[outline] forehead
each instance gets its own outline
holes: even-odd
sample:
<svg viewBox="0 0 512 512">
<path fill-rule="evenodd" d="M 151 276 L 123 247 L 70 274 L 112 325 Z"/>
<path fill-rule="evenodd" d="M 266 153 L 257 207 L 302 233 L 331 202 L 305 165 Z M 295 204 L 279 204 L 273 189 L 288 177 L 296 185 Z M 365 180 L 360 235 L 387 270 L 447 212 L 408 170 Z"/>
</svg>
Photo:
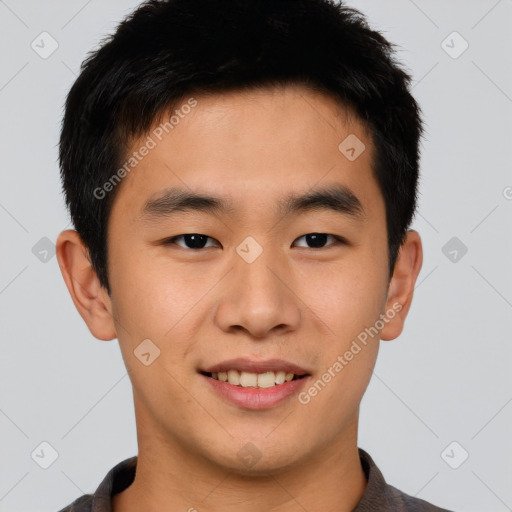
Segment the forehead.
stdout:
<svg viewBox="0 0 512 512">
<path fill-rule="evenodd" d="M 344 107 L 333 97 L 310 89 L 304 86 L 294 86 L 187 96 L 150 129 L 149 133 L 130 144 L 130 149 L 125 156 L 125 162 L 139 152 L 137 164 L 127 172 L 117 193 L 113 209 L 121 209 L 133 219 L 141 215 L 149 201 L 158 199 L 170 188 L 229 199 L 231 210 L 243 215 L 249 210 L 255 212 L 258 207 L 279 201 L 280 207 L 272 210 L 277 214 L 281 212 L 285 199 L 327 185 L 340 184 L 360 202 L 364 211 L 379 192 L 372 171 L 373 146 L 368 130 L 352 111 Z M 140 154 L 143 147 L 150 147 L 140 159 Z"/>
</svg>

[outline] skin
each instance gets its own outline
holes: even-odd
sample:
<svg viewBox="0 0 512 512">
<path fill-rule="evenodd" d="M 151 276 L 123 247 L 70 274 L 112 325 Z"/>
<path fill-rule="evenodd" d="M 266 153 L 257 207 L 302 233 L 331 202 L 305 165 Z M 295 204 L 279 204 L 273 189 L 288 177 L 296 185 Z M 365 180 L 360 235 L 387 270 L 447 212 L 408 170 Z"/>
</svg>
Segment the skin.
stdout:
<svg viewBox="0 0 512 512">
<path fill-rule="evenodd" d="M 401 248 L 392 279 L 388 280 L 387 240 L 384 200 L 371 170 L 372 143 L 361 122 L 331 97 L 300 86 L 196 96 L 198 104 L 122 181 L 108 223 L 109 278 L 112 296 L 101 287 L 76 231 L 64 230 L 57 240 L 57 259 L 73 301 L 92 334 L 100 340 L 118 339 L 133 388 L 139 451 L 136 478 L 132 485 L 114 497 L 114 512 L 157 511 L 320 511 L 352 511 L 364 493 L 366 482 L 357 451 L 358 409 L 374 368 L 380 340 L 391 340 L 401 334 L 422 262 L 422 249 L 419 234 L 411 230 Z M 308 404 L 301 404 L 295 396 L 265 411 L 249 411 L 224 402 L 197 371 L 229 358 L 243 356 L 255 359 L 282 358 L 308 369 L 314 382 L 349 348 L 354 338 L 399 302 L 401 309 Z M 146 200 L 170 186 L 184 186 L 191 190 L 232 198 L 235 209 L 229 214 L 185 213 L 147 224 L 139 217 Z M 328 209 L 278 217 L 272 207 L 288 192 L 300 193 L 327 184 L 345 184 L 360 199 L 366 214 L 361 220 Z M 144 366 L 132 351 L 148 337 L 160 348 L 160 355 L 150 366 Z M 351 133 L 365 143 L 366 149 L 355 161 L 349 161 L 337 147 Z M 263 253 L 249 265 L 234 250 L 249 235 L 263 247 Z M 162 240 L 188 233 L 200 233 L 211 237 L 205 248 L 192 250 L 182 238 L 166 246 Z M 348 243 L 338 245 L 330 236 L 322 248 L 313 248 L 304 238 L 307 233 L 326 233 L 344 237 Z M 236 454 L 250 441 L 262 457 L 250 468 Z M 139 148 L 146 137 L 132 143 L 131 152 Z"/>
</svg>

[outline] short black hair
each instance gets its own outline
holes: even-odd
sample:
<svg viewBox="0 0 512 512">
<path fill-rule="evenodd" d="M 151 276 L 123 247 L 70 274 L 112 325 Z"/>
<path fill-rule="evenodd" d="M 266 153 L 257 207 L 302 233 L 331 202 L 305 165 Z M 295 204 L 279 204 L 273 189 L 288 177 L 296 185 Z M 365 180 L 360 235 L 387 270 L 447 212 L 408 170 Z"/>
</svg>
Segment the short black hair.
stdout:
<svg viewBox="0 0 512 512">
<path fill-rule="evenodd" d="M 104 197 L 98 198 L 97 191 L 114 176 L 125 159 L 129 141 L 148 133 L 153 123 L 190 94 L 215 93 L 279 85 L 302 84 L 334 96 L 346 109 L 354 112 L 369 131 L 375 149 L 371 167 L 385 202 L 388 243 L 389 277 L 391 277 L 399 250 L 415 213 L 419 172 L 419 144 L 423 131 L 420 107 L 409 92 L 411 77 L 395 59 L 395 45 L 370 28 L 362 13 L 334 0 L 150 0 L 143 3 L 117 26 L 115 33 L 105 38 L 97 50 L 88 54 L 66 99 L 59 146 L 59 160 L 65 200 L 75 228 L 88 250 L 88 256 L 101 284 L 109 292 L 107 249 L 107 229 L 112 203 L 120 187 L 115 187 Z"/>
</svg>

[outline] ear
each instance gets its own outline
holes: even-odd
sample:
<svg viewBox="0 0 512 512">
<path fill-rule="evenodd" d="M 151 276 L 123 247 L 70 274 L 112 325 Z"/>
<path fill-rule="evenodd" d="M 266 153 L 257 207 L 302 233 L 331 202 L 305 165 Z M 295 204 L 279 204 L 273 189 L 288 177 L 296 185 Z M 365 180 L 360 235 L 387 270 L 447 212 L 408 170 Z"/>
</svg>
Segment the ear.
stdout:
<svg viewBox="0 0 512 512">
<path fill-rule="evenodd" d="M 386 315 L 390 318 L 381 331 L 380 338 L 383 340 L 391 340 L 397 338 L 403 330 L 406 317 L 412 301 L 415 284 L 422 265 L 423 257 L 421 239 L 418 233 L 413 230 L 409 230 L 399 252 L 395 265 L 393 274 L 388 287 L 388 292 L 385 311 L 389 312 L 394 311 L 395 315 L 391 319 L 391 315 Z"/>
<path fill-rule="evenodd" d="M 65 230 L 58 236 L 56 244 L 56 254 L 62 275 L 75 306 L 95 338 L 107 341 L 117 337 L 112 312 L 112 304 L 106 289 L 101 286 L 98 277 L 91 264 L 88 250 L 76 230 Z"/>
</svg>

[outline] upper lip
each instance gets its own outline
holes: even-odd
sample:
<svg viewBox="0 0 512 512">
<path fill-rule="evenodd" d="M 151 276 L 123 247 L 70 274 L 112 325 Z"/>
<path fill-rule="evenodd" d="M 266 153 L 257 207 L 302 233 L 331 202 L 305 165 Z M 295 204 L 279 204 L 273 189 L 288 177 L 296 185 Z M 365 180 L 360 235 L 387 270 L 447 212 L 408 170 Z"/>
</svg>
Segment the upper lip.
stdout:
<svg viewBox="0 0 512 512">
<path fill-rule="evenodd" d="M 296 375 L 309 375 L 308 371 L 301 367 L 293 363 L 279 359 L 256 360 L 245 358 L 236 358 L 221 362 L 201 371 L 211 373 L 226 372 L 232 369 L 254 373 L 264 373 L 270 371 L 283 371 L 287 373 L 293 373 Z"/>
</svg>

